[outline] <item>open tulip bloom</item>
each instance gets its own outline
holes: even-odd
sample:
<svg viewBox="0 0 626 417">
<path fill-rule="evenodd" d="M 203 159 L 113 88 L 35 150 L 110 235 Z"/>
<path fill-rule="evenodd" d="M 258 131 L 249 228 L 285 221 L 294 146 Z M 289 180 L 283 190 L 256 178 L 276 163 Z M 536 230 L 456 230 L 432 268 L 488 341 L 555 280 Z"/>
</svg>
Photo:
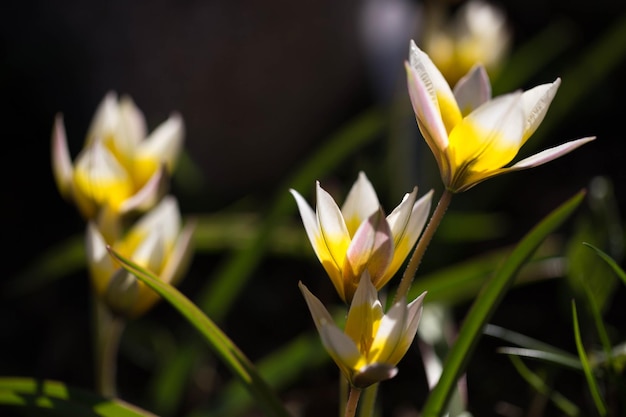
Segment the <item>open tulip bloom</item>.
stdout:
<svg viewBox="0 0 626 417">
<path fill-rule="evenodd" d="M 341 210 L 327 191 L 323 190 L 318 181 L 316 188 L 317 204 L 315 212 L 300 194 L 294 190 L 290 190 L 296 200 L 306 232 L 317 256 L 328 274 L 342 300 L 350 303 L 362 275 L 367 270 L 376 289 L 380 289 L 390 280 L 400 267 L 421 233 L 430 210 L 432 191 L 417 200 L 417 186 L 412 192 L 405 195 L 402 201 L 389 216 L 385 217 L 379 203 L 375 189 L 362 171 L 350 191 Z"/>
<path fill-rule="evenodd" d="M 398 362 L 403 358 L 415 337 L 422 311 L 422 305 L 426 292 L 407 305 L 404 299 L 397 301 L 385 315 L 381 303 L 377 297 L 377 292 L 367 272 L 364 272 L 350 305 L 344 331 L 340 330 L 335 324 L 330 314 L 320 301 L 301 282 L 299 285 L 325 348 L 352 386 L 363 388 L 396 375 Z"/>
<path fill-rule="evenodd" d="M 178 114 L 174 114 L 148 135 L 144 116 L 131 99 L 125 96 L 119 101 L 114 93 L 108 93 L 100 104 L 93 119 L 85 141 L 85 145 L 72 166 L 62 115 L 57 115 L 52 136 L 52 164 L 56 183 L 62 195 L 74 201 L 83 216 L 88 219 L 94 219 L 103 207 L 115 214 L 121 214 L 133 210 L 146 210 L 155 205 L 164 193 L 164 185 L 179 155 L 183 140 L 184 128 L 182 119 Z"/>
<path fill-rule="evenodd" d="M 161 280 L 173 285 L 182 277 L 191 255 L 191 241 L 194 225 L 189 222 L 181 232 L 181 220 L 176 198 L 166 195 L 159 204 L 137 221 L 123 238 L 113 242 L 107 242 L 94 222 L 89 222 L 87 229 L 86 246 L 88 264 L 95 292 L 113 312 L 131 318 L 141 315 L 158 300 L 158 295 L 112 259 L 107 250 L 107 245 L 111 246 L 115 251 L 158 276 Z"/>
<path fill-rule="evenodd" d="M 538 166 L 561 156 L 594 139 L 589 137 L 573 141 L 551 148 L 520 161 L 509 167 L 504 167 L 513 160 L 521 147 L 540 125 L 559 86 L 560 78 L 552 83 L 540 85 L 524 92 L 514 92 L 491 99 L 491 87 L 486 72 L 482 66 L 476 66 L 451 89 L 441 73 L 428 56 L 411 41 L 409 62 L 405 63 L 408 79 L 409 94 L 419 128 L 436 159 L 446 188 L 452 192 L 464 191 L 487 179 L 504 173 Z"/>
</svg>

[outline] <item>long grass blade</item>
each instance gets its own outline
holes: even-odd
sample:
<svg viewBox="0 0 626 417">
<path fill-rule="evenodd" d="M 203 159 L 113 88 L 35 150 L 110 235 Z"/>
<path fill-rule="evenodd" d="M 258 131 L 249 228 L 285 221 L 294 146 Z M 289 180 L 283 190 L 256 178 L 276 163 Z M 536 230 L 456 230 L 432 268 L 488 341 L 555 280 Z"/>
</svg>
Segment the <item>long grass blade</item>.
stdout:
<svg viewBox="0 0 626 417">
<path fill-rule="evenodd" d="M 458 337 L 444 363 L 442 374 L 437 384 L 429 395 L 422 411 L 422 417 L 434 417 L 442 415 L 445 410 L 449 399 L 460 376 L 465 370 L 485 326 L 511 285 L 517 273 L 532 255 L 546 237 L 553 232 L 567 219 L 583 200 L 585 193 L 581 191 L 554 211 L 530 231 L 521 241 L 483 289 L 469 311 L 460 330 Z"/>
</svg>

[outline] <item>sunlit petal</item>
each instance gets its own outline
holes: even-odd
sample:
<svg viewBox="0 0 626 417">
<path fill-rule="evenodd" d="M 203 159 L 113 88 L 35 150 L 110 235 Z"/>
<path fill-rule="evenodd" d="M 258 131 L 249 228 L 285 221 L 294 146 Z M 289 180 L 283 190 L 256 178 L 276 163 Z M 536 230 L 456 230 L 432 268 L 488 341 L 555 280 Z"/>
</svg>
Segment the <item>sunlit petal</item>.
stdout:
<svg viewBox="0 0 626 417">
<path fill-rule="evenodd" d="M 451 133 L 449 152 L 455 166 L 461 168 L 468 165 L 472 171 L 481 172 L 494 170 L 503 166 L 512 160 L 518 152 L 521 142 L 525 121 L 520 92 L 499 97 L 484 104 L 465 118 Z"/>
<path fill-rule="evenodd" d="M 394 241 L 394 255 L 386 273 L 377 287 L 379 289 L 387 283 L 399 269 L 415 244 L 421 233 L 428 218 L 430 211 L 433 192 L 432 190 L 415 202 L 415 197 L 417 193 L 417 188 L 412 193 L 406 195 L 402 202 L 387 218 L 390 225 Z"/>
<path fill-rule="evenodd" d="M 421 317 L 423 309 L 423 302 L 427 292 L 424 292 L 407 306 L 406 311 L 406 317 L 402 334 L 394 349 L 390 354 L 388 360 L 391 363 L 398 363 L 407 352 L 415 337 Z"/>
<path fill-rule="evenodd" d="M 371 183 L 363 171 L 358 174 L 358 178 L 349 192 L 341 209 L 342 214 L 348 231 L 351 237 L 354 235 L 361 224 L 364 221 L 379 209 L 380 205 L 377 195 Z"/>
<path fill-rule="evenodd" d="M 568 142 L 558 146 L 550 148 L 524 159 L 518 162 L 509 168 L 509 170 L 519 170 L 538 166 L 562 156 L 583 145 L 595 139 L 595 135 L 594 137 L 588 137 Z"/>
<path fill-rule="evenodd" d="M 522 97 L 525 113 L 527 118 L 524 131 L 523 139 L 523 143 L 534 133 L 543 120 L 552 101 L 556 94 L 561 82 L 560 78 L 557 78 L 554 83 L 540 85 L 524 92 Z"/>
</svg>

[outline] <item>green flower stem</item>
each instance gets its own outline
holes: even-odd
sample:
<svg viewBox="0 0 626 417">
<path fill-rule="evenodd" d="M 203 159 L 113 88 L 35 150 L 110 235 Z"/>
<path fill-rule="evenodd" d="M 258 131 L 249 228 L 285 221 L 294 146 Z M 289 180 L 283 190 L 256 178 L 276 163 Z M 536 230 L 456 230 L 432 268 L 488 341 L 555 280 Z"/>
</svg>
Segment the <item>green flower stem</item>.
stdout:
<svg viewBox="0 0 626 417">
<path fill-rule="evenodd" d="M 373 417 L 374 415 L 376 400 L 379 384 L 379 382 L 370 386 L 364 390 L 362 398 L 360 402 L 359 417 Z"/>
<path fill-rule="evenodd" d="M 96 381 L 97 392 L 101 395 L 108 398 L 113 398 L 117 397 L 116 386 L 117 355 L 121 336 L 125 323 L 124 319 L 118 316 L 114 316 L 98 298 L 94 302 L 94 324 Z"/>
<path fill-rule="evenodd" d="M 419 266 L 427 248 L 444 216 L 451 201 L 453 194 L 450 190 L 445 189 L 422 235 L 417 244 L 403 275 L 394 299 L 394 303 L 407 295 Z"/>
<path fill-rule="evenodd" d="M 361 389 L 355 387 L 351 387 L 349 396 L 346 407 L 345 413 L 345 417 L 355 417 L 357 408 L 361 392 Z"/>
</svg>

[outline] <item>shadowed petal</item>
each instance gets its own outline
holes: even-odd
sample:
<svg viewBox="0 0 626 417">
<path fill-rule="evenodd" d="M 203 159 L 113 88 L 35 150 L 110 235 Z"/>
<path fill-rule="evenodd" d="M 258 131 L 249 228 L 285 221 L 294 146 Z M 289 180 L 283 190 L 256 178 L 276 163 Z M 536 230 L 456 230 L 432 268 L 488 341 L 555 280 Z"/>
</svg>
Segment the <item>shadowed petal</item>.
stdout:
<svg viewBox="0 0 626 417">
<path fill-rule="evenodd" d="M 321 328 L 323 324 L 333 322 L 332 316 L 330 314 L 318 298 L 310 292 L 306 286 L 301 282 L 299 282 L 298 285 L 304 297 L 314 322 L 318 331 L 321 332 Z"/>
<path fill-rule="evenodd" d="M 154 206 L 168 189 L 170 177 L 164 167 L 160 167 L 152 176 L 139 191 L 127 199 L 120 205 L 119 210 L 122 213 L 127 213 L 135 210 L 144 211 L 148 210 Z"/>
<path fill-rule="evenodd" d="M 92 280 L 92 284 L 96 292 L 101 295 L 105 293 L 108 282 L 111 276 L 117 268 L 115 265 L 106 248 L 107 244 L 96 226 L 93 222 L 89 222 L 87 226 L 85 244 L 87 263 Z"/>
<path fill-rule="evenodd" d="M 348 248 L 342 270 L 343 272 L 344 286 L 347 286 L 346 291 L 346 299 L 351 300 L 351 293 L 355 290 L 362 273 L 367 270 L 375 287 L 378 280 L 382 278 L 394 254 L 394 248 L 390 227 L 381 208 L 380 208 L 365 221 L 361 225 L 354 236 Z"/>
<path fill-rule="evenodd" d="M 464 76 L 463 76 L 455 86 L 453 91 L 460 110 L 463 116 L 467 115 L 472 111 L 491 99 L 491 87 L 487 72 L 482 65 L 476 65 Z"/>
</svg>

